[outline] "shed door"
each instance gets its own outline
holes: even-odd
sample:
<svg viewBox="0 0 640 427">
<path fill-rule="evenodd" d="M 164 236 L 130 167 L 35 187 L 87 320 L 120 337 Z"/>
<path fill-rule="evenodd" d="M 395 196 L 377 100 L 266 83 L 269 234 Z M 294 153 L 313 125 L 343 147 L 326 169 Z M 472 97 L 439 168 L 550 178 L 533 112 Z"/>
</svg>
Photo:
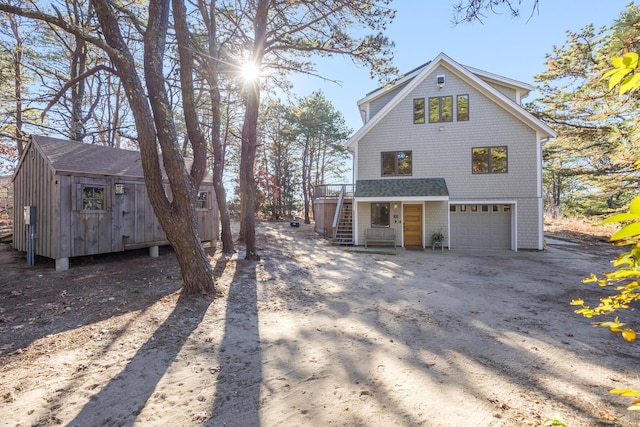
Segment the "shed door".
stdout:
<svg viewBox="0 0 640 427">
<path fill-rule="evenodd" d="M 404 246 L 418 246 L 422 247 L 422 205 L 417 204 L 415 205 L 403 205 L 403 212 L 404 234 Z"/>
<path fill-rule="evenodd" d="M 113 219 L 114 228 L 113 237 L 113 251 L 123 251 L 126 244 L 134 242 L 135 236 L 135 226 L 136 216 L 135 212 L 136 196 L 135 184 L 131 183 L 124 183 L 121 191 L 117 191 L 114 196 Z"/>
</svg>

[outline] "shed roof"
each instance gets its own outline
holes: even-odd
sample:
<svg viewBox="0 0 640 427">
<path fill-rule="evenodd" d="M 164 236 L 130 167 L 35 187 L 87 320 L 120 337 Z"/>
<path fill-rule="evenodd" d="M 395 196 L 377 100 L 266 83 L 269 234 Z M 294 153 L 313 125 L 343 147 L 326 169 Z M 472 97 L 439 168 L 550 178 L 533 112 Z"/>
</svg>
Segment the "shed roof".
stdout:
<svg viewBox="0 0 640 427">
<path fill-rule="evenodd" d="M 90 174 L 123 176 L 143 178 L 143 173 L 141 158 L 141 153 L 137 151 L 119 149 L 100 145 L 88 144 L 45 136 L 33 135 L 32 140 L 57 172 L 84 173 Z"/>
<path fill-rule="evenodd" d="M 364 180 L 357 180 L 354 197 L 359 198 L 363 198 L 382 197 L 386 198 L 391 197 L 401 198 L 408 197 L 448 197 L 449 195 L 446 183 L 444 178 L 414 178 L 410 179 L 386 179 Z"/>
</svg>

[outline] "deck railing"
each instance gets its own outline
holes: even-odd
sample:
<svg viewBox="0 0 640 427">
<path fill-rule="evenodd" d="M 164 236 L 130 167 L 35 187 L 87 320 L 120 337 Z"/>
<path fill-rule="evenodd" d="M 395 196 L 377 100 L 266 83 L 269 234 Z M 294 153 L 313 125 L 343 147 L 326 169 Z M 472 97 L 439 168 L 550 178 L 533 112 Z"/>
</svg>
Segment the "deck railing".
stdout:
<svg viewBox="0 0 640 427">
<path fill-rule="evenodd" d="M 319 185 L 315 187 L 315 199 L 339 199 L 341 192 L 345 198 L 352 198 L 355 190 L 355 184 L 328 184 L 324 185 Z"/>
</svg>

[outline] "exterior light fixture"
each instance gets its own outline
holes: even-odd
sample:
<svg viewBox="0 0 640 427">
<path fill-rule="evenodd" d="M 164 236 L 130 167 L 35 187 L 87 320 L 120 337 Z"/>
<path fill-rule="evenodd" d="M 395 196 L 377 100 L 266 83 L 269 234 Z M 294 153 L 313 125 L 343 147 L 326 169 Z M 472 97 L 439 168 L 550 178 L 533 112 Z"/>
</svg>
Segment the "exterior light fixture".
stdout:
<svg viewBox="0 0 640 427">
<path fill-rule="evenodd" d="M 445 76 L 443 75 L 438 75 L 436 78 L 437 86 L 441 89 L 444 87 L 445 83 Z"/>
</svg>

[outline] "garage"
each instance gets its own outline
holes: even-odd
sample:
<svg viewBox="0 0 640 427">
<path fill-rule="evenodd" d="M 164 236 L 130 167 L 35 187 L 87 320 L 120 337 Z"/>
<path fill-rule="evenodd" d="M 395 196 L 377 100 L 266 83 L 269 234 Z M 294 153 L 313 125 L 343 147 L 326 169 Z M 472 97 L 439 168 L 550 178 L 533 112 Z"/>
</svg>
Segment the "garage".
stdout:
<svg viewBox="0 0 640 427">
<path fill-rule="evenodd" d="M 451 226 L 450 247 L 454 249 L 511 249 L 512 223 L 511 219 L 513 208 L 511 204 L 450 204 L 450 222 Z"/>
</svg>

